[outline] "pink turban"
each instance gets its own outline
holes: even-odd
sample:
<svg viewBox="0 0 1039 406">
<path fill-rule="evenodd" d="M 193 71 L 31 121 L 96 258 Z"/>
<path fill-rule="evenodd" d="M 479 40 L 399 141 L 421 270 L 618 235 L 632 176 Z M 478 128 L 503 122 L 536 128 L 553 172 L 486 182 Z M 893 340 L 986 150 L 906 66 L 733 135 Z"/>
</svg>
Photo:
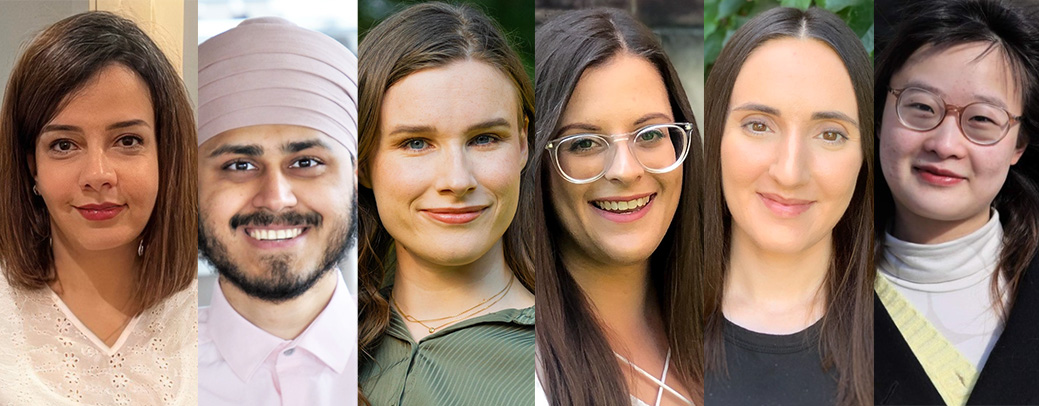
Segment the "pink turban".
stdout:
<svg viewBox="0 0 1039 406">
<path fill-rule="evenodd" d="M 357 59 L 346 47 L 326 35 L 299 27 L 281 18 L 265 17 L 246 20 L 234 28 L 208 40 L 199 46 L 199 118 L 198 139 L 199 145 L 225 131 L 254 125 L 277 124 L 302 126 L 320 131 L 344 146 L 356 157 L 357 133 Z"/>
</svg>

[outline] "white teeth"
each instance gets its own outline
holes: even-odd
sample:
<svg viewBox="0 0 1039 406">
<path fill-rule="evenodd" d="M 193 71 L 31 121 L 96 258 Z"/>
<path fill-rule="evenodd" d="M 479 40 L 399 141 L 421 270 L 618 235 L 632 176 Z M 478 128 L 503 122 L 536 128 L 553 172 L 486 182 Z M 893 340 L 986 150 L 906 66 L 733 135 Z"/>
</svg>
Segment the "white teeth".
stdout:
<svg viewBox="0 0 1039 406">
<path fill-rule="evenodd" d="M 604 210 L 622 212 L 630 211 L 638 209 L 646 205 L 650 200 L 650 196 L 645 197 L 627 201 L 594 201 L 593 204 Z"/>
<path fill-rule="evenodd" d="M 294 228 L 292 229 L 271 230 L 263 229 L 252 229 L 247 233 L 253 238 L 259 240 L 282 240 L 295 238 L 303 232 L 303 228 Z"/>
</svg>

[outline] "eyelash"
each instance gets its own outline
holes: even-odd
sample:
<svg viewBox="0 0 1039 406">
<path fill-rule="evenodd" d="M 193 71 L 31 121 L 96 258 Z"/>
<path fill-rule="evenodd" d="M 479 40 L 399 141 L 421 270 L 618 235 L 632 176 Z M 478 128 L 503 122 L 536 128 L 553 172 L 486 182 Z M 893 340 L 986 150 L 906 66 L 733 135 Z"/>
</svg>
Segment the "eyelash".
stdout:
<svg viewBox="0 0 1039 406">
<path fill-rule="evenodd" d="M 259 168 L 251 162 L 244 160 L 234 160 L 223 165 L 221 169 L 226 171 L 235 172 L 241 172 L 253 170 L 257 170 Z M 253 167 L 249 169 L 235 169 L 234 167 L 240 164 L 245 164 Z"/>
<path fill-rule="evenodd" d="M 426 150 L 432 148 L 431 144 L 428 140 L 421 138 L 411 138 L 405 140 L 398 145 L 398 148 L 411 152 L 417 152 Z M 479 147 L 487 146 L 496 144 L 502 141 L 503 137 L 493 134 L 486 133 L 484 134 L 480 134 L 470 139 L 466 144 L 469 145 Z M 411 148 L 412 144 L 420 141 L 424 147 L 418 148 Z M 477 139 L 487 138 L 486 142 L 477 142 Z"/>
<path fill-rule="evenodd" d="M 762 135 L 766 133 L 772 132 L 772 130 L 766 122 L 759 120 L 754 120 L 749 122 L 745 123 L 741 126 L 747 131 L 754 135 Z M 757 131 L 751 128 L 756 125 L 760 125 L 765 127 L 765 130 Z"/>
<path fill-rule="evenodd" d="M 822 131 L 819 135 L 815 137 L 820 139 L 824 142 L 830 145 L 834 146 L 838 146 L 842 145 L 848 141 L 849 137 L 841 131 L 832 129 Z M 832 133 L 837 135 L 839 139 L 833 140 L 827 140 L 822 136 L 828 133 Z"/>
<path fill-rule="evenodd" d="M 323 161 L 315 157 L 306 156 L 295 159 L 289 167 L 297 169 L 312 169 L 316 167 L 322 165 L 326 165 Z M 300 166 L 296 166 L 303 161 L 311 161 L 311 165 L 306 167 Z"/>
<path fill-rule="evenodd" d="M 74 141 L 65 138 L 55 140 L 50 144 L 49 149 L 56 153 L 64 155 L 73 152 L 73 149 L 78 147 Z M 115 146 L 122 148 L 133 149 L 141 148 L 144 141 L 142 137 L 135 135 L 126 135 L 120 137 L 115 140 Z M 62 150 L 57 148 L 57 146 L 62 143 L 70 143 L 70 150 Z M 122 142 L 128 139 L 133 140 L 135 144 L 131 145 L 123 145 Z"/>
</svg>

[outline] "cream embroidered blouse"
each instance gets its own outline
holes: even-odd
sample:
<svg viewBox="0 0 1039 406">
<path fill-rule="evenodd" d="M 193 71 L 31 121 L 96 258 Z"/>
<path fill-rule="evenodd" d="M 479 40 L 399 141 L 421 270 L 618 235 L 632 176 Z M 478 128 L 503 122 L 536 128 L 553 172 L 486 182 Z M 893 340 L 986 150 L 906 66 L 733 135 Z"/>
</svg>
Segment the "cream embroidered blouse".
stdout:
<svg viewBox="0 0 1039 406">
<path fill-rule="evenodd" d="M 0 278 L 0 405 L 197 405 L 197 282 L 132 319 L 111 349 L 84 326 L 51 289 L 44 288 L 33 291 L 14 289 Z"/>
</svg>

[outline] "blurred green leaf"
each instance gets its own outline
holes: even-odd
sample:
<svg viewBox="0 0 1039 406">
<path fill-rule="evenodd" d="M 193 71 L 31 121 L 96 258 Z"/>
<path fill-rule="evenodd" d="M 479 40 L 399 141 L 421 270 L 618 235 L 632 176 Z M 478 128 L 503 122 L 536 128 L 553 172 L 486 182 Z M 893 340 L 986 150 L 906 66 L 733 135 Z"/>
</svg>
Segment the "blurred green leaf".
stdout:
<svg viewBox="0 0 1039 406">
<path fill-rule="evenodd" d="M 791 7 L 801 9 L 803 10 L 808 8 L 811 4 L 813 0 L 781 0 L 780 4 L 784 7 Z"/>
<path fill-rule="evenodd" d="M 723 19 L 730 16 L 734 14 L 739 10 L 741 6 L 748 2 L 747 0 L 720 0 L 718 7 L 718 19 Z"/>
<path fill-rule="evenodd" d="M 848 7 L 854 6 L 866 3 L 870 3 L 869 4 L 872 9 L 872 1 L 858 0 L 819 0 L 819 5 L 824 8 L 828 10 L 833 12 L 837 12 L 844 9 Z"/>
<path fill-rule="evenodd" d="M 707 37 L 714 33 L 718 26 L 717 7 L 717 1 L 705 1 L 704 18 L 704 37 Z"/>
<path fill-rule="evenodd" d="M 869 54 L 872 55 L 874 51 L 874 26 L 871 25 L 866 34 L 861 37 L 861 41 Z"/>
</svg>

